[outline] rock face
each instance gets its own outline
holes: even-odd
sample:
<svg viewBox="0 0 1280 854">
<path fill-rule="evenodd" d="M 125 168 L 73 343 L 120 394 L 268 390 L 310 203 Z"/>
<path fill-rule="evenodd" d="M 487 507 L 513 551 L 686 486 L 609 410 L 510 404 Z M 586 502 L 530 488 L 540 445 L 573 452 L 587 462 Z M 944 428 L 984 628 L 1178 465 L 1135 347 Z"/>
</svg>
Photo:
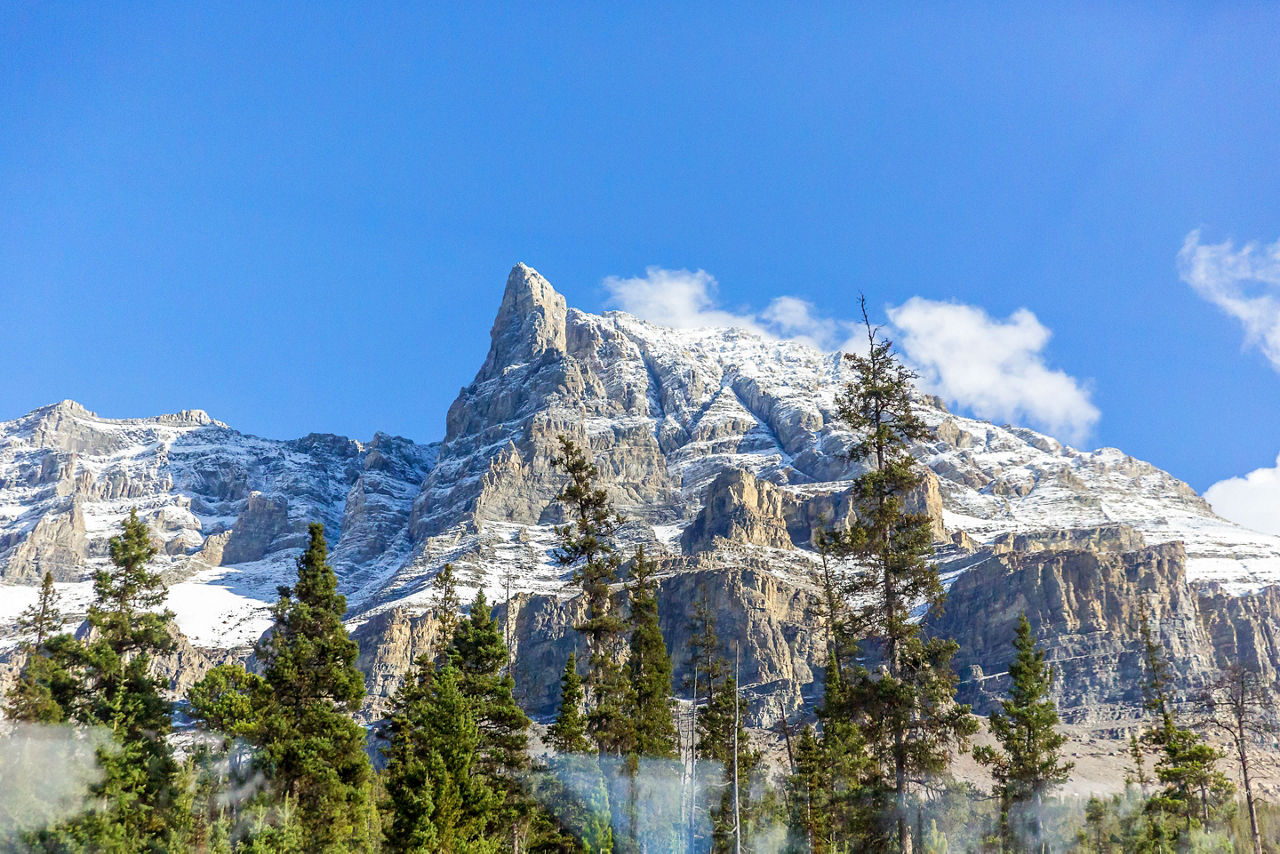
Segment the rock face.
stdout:
<svg viewBox="0 0 1280 854">
<path fill-rule="evenodd" d="M 198 645 L 223 649 L 247 646 L 269 623 L 266 614 L 278 584 L 287 583 L 310 521 L 324 522 L 344 590 L 356 590 L 364 580 L 403 563 L 410 548 L 405 529 L 415 494 L 434 461 L 435 448 L 379 434 L 367 445 L 324 434 L 291 441 L 264 440 L 239 433 L 197 411 L 149 419 L 105 420 L 69 400 L 0 425 L 0 581 L 19 584 L 0 597 L 17 602 L 31 596 L 43 572 L 52 572 L 73 607 L 88 603 L 91 573 L 107 563 L 107 542 L 132 507 L 147 521 L 172 584 L 170 601 L 183 631 Z M 12 621 L 20 606 L 0 609 L 4 620 Z"/>
<path fill-rule="evenodd" d="M 763 724 L 813 698 L 821 678 L 822 648 L 807 614 L 814 528 L 852 520 L 850 435 L 836 416 L 835 396 L 850 376 L 841 356 L 732 329 L 667 330 L 616 311 L 597 316 L 574 309 L 536 271 L 518 264 L 507 279 L 484 363 L 447 412 L 442 443 L 425 445 L 379 433 L 366 443 L 320 433 L 285 442 L 246 436 L 196 410 L 146 419 L 104 420 L 69 400 L 0 424 L 0 649 L 16 643 L 12 625 L 43 571 L 53 572 L 73 614 L 87 605 L 90 574 L 106 563 L 107 541 L 131 507 L 137 507 L 157 541 L 179 627 L 203 656 L 238 656 L 267 628 L 277 585 L 290 584 L 309 521 L 323 522 L 372 695 L 366 714 L 375 717 L 411 661 L 434 642 L 435 624 L 426 612 L 431 578 L 446 561 L 456 566 L 464 598 L 483 586 L 491 602 L 510 603 L 515 672 L 523 700 L 536 715 L 554 709 L 564 658 L 575 643 L 581 607 L 553 553 L 563 476 L 553 463 L 564 435 L 587 449 L 617 509 L 628 518 L 618 542 L 626 554 L 641 544 L 660 560 L 662 627 L 681 670 L 692 604 L 704 596 L 718 612 L 721 639 L 739 644 L 753 721 Z M 928 626 L 960 639 L 966 695 L 981 705 L 995 695 L 1017 613 L 1028 610 L 1061 668 L 1060 698 L 1071 716 L 1101 721 L 1119 718 L 1134 698 L 1133 608 L 1146 601 L 1178 670 L 1190 678 L 1238 655 L 1275 677 L 1280 540 L 1219 520 L 1189 486 L 1112 448 L 1083 452 L 1021 427 L 999 426 L 949 413 L 938 399 L 921 397 L 918 410 L 936 436 L 912 449 L 926 477 L 909 506 L 929 516 L 952 600 Z"/>
<path fill-rule="evenodd" d="M 1096 547 L 1099 536 L 1105 542 L 1115 529 L 1071 531 L 1059 540 L 1095 545 L 1091 548 L 984 551 L 968 559 L 973 563 L 951 586 L 944 613 L 927 621 L 930 632 L 956 639 L 961 647 L 954 663 L 962 677 L 961 697 L 983 714 L 991 710 L 1008 689 L 1007 666 L 1018 616 L 1025 613 L 1058 673 L 1053 692 L 1067 722 L 1099 725 L 1131 723 L 1142 708 L 1143 658 L 1138 609 L 1145 608 L 1153 632 L 1172 665 L 1174 692 L 1188 700 L 1219 670 L 1237 662 L 1256 670 L 1273 690 L 1279 688 L 1280 648 L 1276 629 L 1280 606 L 1277 588 L 1236 596 L 1187 583 L 1186 553 L 1180 542 L 1123 550 Z"/>
</svg>

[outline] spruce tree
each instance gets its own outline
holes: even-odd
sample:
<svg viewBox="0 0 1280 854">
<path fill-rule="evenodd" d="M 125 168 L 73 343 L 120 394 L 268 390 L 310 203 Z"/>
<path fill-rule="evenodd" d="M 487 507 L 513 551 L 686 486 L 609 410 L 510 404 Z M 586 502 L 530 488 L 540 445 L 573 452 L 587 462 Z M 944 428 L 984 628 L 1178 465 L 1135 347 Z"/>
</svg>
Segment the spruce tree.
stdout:
<svg viewBox="0 0 1280 854">
<path fill-rule="evenodd" d="M 631 631 L 629 667 L 634 699 L 633 724 L 635 731 L 633 752 L 642 757 L 675 758 L 677 754 L 677 737 L 672 712 L 672 688 L 673 670 L 670 656 L 659 625 L 657 587 L 653 577 L 656 566 L 640 547 L 634 559 L 629 586 L 630 613 L 629 622 Z"/>
<path fill-rule="evenodd" d="M 852 637 L 874 639 L 881 647 L 884 673 L 857 667 L 849 678 L 849 714 L 864 727 L 872 753 L 879 763 L 881 783 L 893 793 L 897 848 L 905 854 L 913 849 L 907 811 L 911 780 L 945 769 L 954 748 L 964 749 L 976 725 L 966 706 L 954 704 L 956 679 L 950 665 L 957 646 L 949 640 L 922 637 L 912 612 L 919 605 L 939 609 L 945 595 L 937 571 L 927 560 L 931 552 L 930 522 L 926 514 L 907 512 L 906 499 L 923 481 L 908 447 L 931 433 L 916 412 L 912 398 L 914 374 L 898 360 L 891 345 L 869 321 L 864 296 L 861 305 L 868 346 L 866 355 L 846 354 L 854 376 L 836 402 L 843 423 L 858 437 L 850 449 L 851 458 L 868 466 L 852 485 L 858 515 L 847 531 L 830 532 L 833 551 L 853 564 L 843 584 L 849 630 Z"/>
<path fill-rule="evenodd" d="M 736 836 L 740 833 L 743 841 L 750 839 L 754 815 L 751 800 L 752 783 L 763 756 L 751 749 L 749 736 L 741 716 L 737 679 L 731 674 L 712 686 L 707 706 L 700 710 L 698 721 L 699 738 L 698 747 L 701 758 L 712 760 L 721 764 L 723 772 L 719 801 L 712 809 L 712 850 L 716 852 L 731 852 L 735 850 Z M 735 823 L 735 805 L 737 814 L 741 827 Z"/>
<path fill-rule="evenodd" d="M 828 841 L 831 835 L 827 821 L 831 814 L 827 799 L 830 786 L 827 762 L 821 744 L 812 727 L 805 725 L 796 739 L 793 768 L 787 780 L 786 789 L 790 850 L 822 853 L 828 850 Z"/>
<path fill-rule="evenodd" d="M 548 728 L 549 742 L 559 754 L 588 753 L 593 748 L 586 734 L 586 720 L 582 710 L 583 698 L 582 681 L 577 671 L 576 653 L 570 652 L 561 679 L 561 697 L 558 715 L 554 723 Z"/>
<path fill-rule="evenodd" d="M 482 738 L 470 703 L 460 686 L 462 675 L 450 664 L 437 671 L 429 667 L 416 667 L 393 698 L 392 713 L 384 731 L 389 743 L 382 749 L 387 758 L 384 849 L 394 852 L 496 852 L 502 850 L 502 842 L 489 834 L 490 817 L 499 800 L 486 775 L 476 772 L 477 753 Z"/>
<path fill-rule="evenodd" d="M 461 602 L 457 594 L 455 572 L 452 563 L 445 563 L 431 580 L 432 596 L 432 613 L 437 623 L 437 635 L 433 652 L 428 656 L 434 661 L 443 661 L 460 620 Z"/>
<path fill-rule="evenodd" d="M 1158 757 L 1154 768 L 1155 778 L 1165 786 L 1152 795 L 1147 804 L 1147 812 L 1153 820 L 1155 832 L 1183 839 L 1196 828 L 1207 827 L 1230 807 L 1234 786 L 1215 766 L 1226 754 L 1207 743 L 1201 734 L 1179 724 L 1172 687 L 1173 678 L 1162 648 L 1151 626 L 1145 603 L 1139 602 L 1139 631 L 1146 677 L 1144 688 L 1145 706 L 1154 716 L 1154 720 L 1143 736 L 1143 743 L 1157 751 Z M 1161 818 L 1170 819 L 1173 823 L 1166 828 L 1157 823 Z"/>
<path fill-rule="evenodd" d="M 70 675 L 50 653 L 49 644 L 62 625 L 62 617 L 58 607 L 58 595 L 54 587 L 52 573 L 46 572 L 36 601 L 19 615 L 17 626 L 19 632 L 29 637 L 21 644 L 26 659 L 17 679 L 9 692 L 5 713 L 12 720 L 42 723 L 57 723 L 66 715 L 57 697 L 65 697 L 73 691 Z"/>
<path fill-rule="evenodd" d="M 45 572 L 37 600 L 20 614 L 17 621 L 17 628 L 20 633 L 32 636 L 32 645 L 36 648 L 42 647 L 46 640 L 58 632 L 62 624 L 62 616 L 58 606 L 59 597 L 54 586 L 52 572 Z"/>
<path fill-rule="evenodd" d="M 483 589 L 479 589 L 466 619 L 461 621 L 454 633 L 447 657 L 458 672 L 460 689 L 470 702 L 480 735 L 478 766 L 490 775 L 511 774 L 528 766 L 527 744 L 530 721 L 514 700 L 514 679 L 502 672 L 507 660 L 507 651 L 497 622 L 493 619 Z"/>
<path fill-rule="evenodd" d="M 1056 730 L 1059 720 L 1055 703 L 1049 695 L 1055 670 L 1047 664 L 1045 651 L 1039 649 L 1026 614 L 1021 614 L 1014 638 L 1015 658 L 1008 667 L 1012 683 L 1009 696 L 989 718 L 989 729 L 1001 748 L 982 746 L 974 750 L 974 758 L 991 769 L 1000 803 L 1001 836 L 1006 847 L 1017 850 L 1021 836 L 1010 816 L 1015 805 L 1031 802 L 1029 848 L 1039 851 L 1045 844 L 1041 817 L 1043 796 L 1068 779 L 1074 763 L 1062 761 L 1060 752 L 1068 737 Z"/>
<path fill-rule="evenodd" d="M 597 486 L 598 471 L 574 442 L 561 435 L 561 453 L 552 461 L 569 475 L 569 481 L 557 498 L 567 506 L 571 523 L 555 528 L 560 543 L 553 554 L 558 564 L 571 568 L 574 582 L 580 586 L 586 601 L 586 620 L 575 628 L 586 637 L 589 657 L 585 682 L 586 690 L 588 733 L 601 753 L 624 755 L 632 749 L 635 732 L 627 715 L 631 689 L 620 661 L 625 642 L 625 623 L 620 616 L 611 588 L 621 568 L 621 559 L 611 541 L 622 519 L 612 509 L 605 490 Z"/>
<path fill-rule="evenodd" d="M 699 672 L 700 705 L 696 696 L 695 757 L 716 762 L 723 768 L 718 802 L 711 807 L 712 847 L 714 851 L 733 851 L 736 829 L 734 812 L 735 782 L 740 807 L 738 816 L 742 823 L 742 839 L 747 838 L 755 821 L 751 801 L 752 784 L 763 756 L 750 748 L 750 741 L 741 713 L 737 680 L 723 657 L 716 632 L 715 615 L 704 598 L 696 604 L 692 621 L 690 646 L 695 670 Z"/>
<path fill-rule="evenodd" d="M 163 684 L 150 673 L 153 656 L 170 652 L 176 647 L 168 627 L 173 613 L 159 610 L 167 594 L 160 575 L 147 567 L 157 553 L 147 527 L 133 509 L 123 523 L 121 534 L 108 540 L 111 569 L 98 570 L 94 576 L 94 600 L 89 609 L 90 639 L 84 645 L 63 634 L 46 642 L 58 666 L 67 670 L 66 690 L 59 704 L 75 722 L 110 729 L 114 745 L 97 751 L 102 778 L 90 788 L 101 807 L 42 837 L 33 847 L 131 851 L 177 847 L 185 819 L 179 804 L 178 768 L 166 739 L 171 727 L 171 704 L 163 697 Z"/>
<path fill-rule="evenodd" d="M 258 732 L 270 779 L 278 795 L 288 795 L 295 804 L 307 851 L 362 851 L 373 846 L 371 768 L 364 749 L 365 731 L 351 718 L 364 696 L 363 675 L 354 667 L 359 650 L 341 622 L 346 608 L 345 597 L 338 593 L 336 577 L 329 563 L 322 524 L 310 524 L 309 545 L 297 561 L 297 583 L 292 587 L 280 587 L 272 632 L 255 648 L 271 698 L 259 721 Z"/>
</svg>

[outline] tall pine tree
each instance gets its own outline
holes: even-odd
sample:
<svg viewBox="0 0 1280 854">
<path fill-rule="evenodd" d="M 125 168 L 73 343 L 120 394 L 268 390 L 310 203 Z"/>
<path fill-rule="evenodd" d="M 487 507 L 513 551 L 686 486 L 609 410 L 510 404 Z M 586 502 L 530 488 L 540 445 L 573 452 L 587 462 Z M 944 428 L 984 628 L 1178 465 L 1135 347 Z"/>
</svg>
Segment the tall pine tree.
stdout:
<svg viewBox="0 0 1280 854">
<path fill-rule="evenodd" d="M 677 737 L 672 712 L 672 689 L 673 671 L 671 659 L 660 629 L 656 584 L 654 577 L 656 566 L 641 547 L 634 558 L 629 585 L 630 615 L 630 656 L 628 664 L 634 693 L 633 725 L 635 732 L 633 749 L 638 756 L 654 758 L 675 758 L 677 754 Z"/>
<path fill-rule="evenodd" d="M 62 626 L 62 617 L 58 607 L 58 597 L 51 573 L 45 573 L 37 600 L 19 616 L 17 627 L 19 632 L 29 638 L 22 644 L 26 659 L 17 679 L 9 691 L 6 715 L 13 720 L 43 723 L 56 723 L 63 719 L 65 714 L 57 696 L 67 697 L 73 690 L 70 674 L 50 654 L 49 643 Z"/>
<path fill-rule="evenodd" d="M 347 601 L 337 590 L 336 577 L 328 561 L 323 526 L 313 522 L 309 529 L 309 545 L 297 561 L 297 583 L 292 587 L 281 587 L 274 611 L 274 630 L 255 648 L 271 698 L 258 723 L 258 738 L 275 791 L 295 802 L 307 851 L 361 851 L 376 845 L 371 787 L 371 767 L 365 752 L 365 731 L 351 718 L 364 697 L 363 675 L 354 667 L 359 650 L 341 622 Z"/>
<path fill-rule="evenodd" d="M 884 670 L 875 672 L 859 666 L 849 675 L 848 715 L 863 726 L 873 756 L 880 766 L 880 782 L 893 793 L 897 849 L 906 854 L 914 847 L 907 809 L 911 780 L 943 770 L 955 748 L 963 749 L 977 726 L 967 708 L 954 703 L 956 681 L 950 662 L 957 648 L 952 641 L 922 637 L 912 614 L 917 605 L 939 608 L 945 595 L 935 567 L 930 564 L 931 532 L 928 515 L 907 511 L 907 497 L 923 483 L 909 446 L 930 434 L 915 410 L 912 397 L 914 374 L 898 360 L 891 345 L 869 321 L 864 296 L 861 305 L 867 340 L 867 353 L 845 355 L 854 375 L 837 402 L 840 418 L 858 438 L 850 449 L 851 458 L 868 466 L 852 486 L 858 515 L 847 531 L 835 531 L 827 541 L 834 552 L 853 564 L 843 585 L 849 631 L 853 637 L 874 639 L 881 647 Z"/>
<path fill-rule="evenodd" d="M 561 679 L 561 696 L 558 715 L 554 723 L 548 728 L 549 742 L 556 751 L 563 754 L 578 753 L 585 753 L 591 750 L 592 746 L 586 732 L 586 720 L 582 708 L 584 700 L 581 676 L 577 673 L 577 662 L 576 653 L 570 652 Z"/>
<path fill-rule="evenodd" d="M 393 699 L 392 713 L 384 731 L 389 743 L 382 749 L 388 761 L 384 777 L 387 798 L 384 807 L 384 849 L 394 852 L 498 852 L 502 844 L 490 834 L 490 817 L 499 799 L 485 774 L 475 773 L 481 736 L 471 705 L 460 686 L 462 675 L 450 664 L 439 670 L 420 666 L 413 670 Z"/>
<path fill-rule="evenodd" d="M 460 621 L 461 602 L 457 593 L 455 571 L 452 563 L 445 563 L 437 572 L 431 581 L 432 597 L 432 613 L 436 621 L 437 633 L 434 645 L 427 657 L 432 661 L 443 662 L 453 638 L 454 633 Z"/>
<path fill-rule="evenodd" d="M 619 574 L 621 559 L 611 540 L 622 520 L 613 509 L 604 489 L 596 485 L 598 470 L 571 439 L 560 436 L 561 452 L 553 461 L 569 475 L 569 481 L 557 498 L 567 506 L 571 523 L 556 528 L 559 544 L 553 555 L 559 564 L 572 570 L 574 582 L 581 586 L 586 602 L 586 619 L 575 628 L 586 637 L 589 656 L 585 681 L 589 735 L 601 753 L 625 755 L 633 748 L 634 728 L 627 714 L 632 689 L 621 663 L 626 627 L 611 589 Z"/>
<path fill-rule="evenodd" d="M 1180 724 L 1172 688 L 1172 675 L 1144 603 L 1139 602 L 1139 632 L 1146 677 L 1144 687 L 1145 706 L 1155 718 L 1140 740 L 1145 746 L 1158 752 L 1154 772 L 1163 788 L 1152 795 L 1147 804 L 1148 815 L 1154 820 L 1151 827 L 1153 832 L 1184 840 L 1196 828 L 1207 827 L 1230 808 L 1234 787 L 1216 765 L 1226 754 L 1206 742 L 1202 734 Z M 1159 824 L 1162 818 L 1168 826 Z"/>
<path fill-rule="evenodd" d="M 1056 705 L 1049 695 L 1055 671 L 1046 661 L 1046 653 L 1039 648 L 1026 615 L 1021 614 L 1014 638 L 1015 657 L 1008 667 L 1011 680 L 1010 695 L 989 718 L 989 729 L 1001 748 L 982 746 L 974 749 L 974 759 L 991 768 L 999 799 L 1002 842 L 1008 850 L 1041 850 L 1046 844 L 1041 820 L 1043 796 L 1068 779 L 1074 763 L 1062 761 L 1060 750 L 1068 738 L 1056 729 L 1059 721 Z M 1018 804 L 1029 804 L 1025 837 L 1013 811 Z M 1029 845 L 1021 844 L 1024 837 Z"/>
<path fill-rule="evenodd" d="M 164 685 L 150 671 L 154 656 L 171 652 L 176 645 L 168 627 L 173 613 L 161 609 L 167 593 L 159 573 L 148 568 L 157 551 L 147 527 L 133 509 L 123 523 L 121 534 L 109 540 L 110 567 L 94 574 L 94 600 L 89 609 L 90 638 L 84 645 L 65 635 L 48 640 L 53 659 L 70 675 L 60 705 L 75 722 L 110 729 L 113 745 L 98 751 L 101 779 L 90 789 L 101 807 L 41 837 L 36 847 L 126 851 L 177 849 L 186 820 L 178 784 L 178 768 L 166 739 L 171 727 L 171 705 L 163 694 Z"/>
</svg>

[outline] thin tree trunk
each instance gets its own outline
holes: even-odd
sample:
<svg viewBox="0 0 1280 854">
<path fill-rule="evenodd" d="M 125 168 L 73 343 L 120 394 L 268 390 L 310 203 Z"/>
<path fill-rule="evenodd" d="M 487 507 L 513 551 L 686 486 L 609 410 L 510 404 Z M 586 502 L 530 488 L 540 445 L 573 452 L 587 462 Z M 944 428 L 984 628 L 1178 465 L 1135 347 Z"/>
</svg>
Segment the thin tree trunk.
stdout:
<svg viewBox="0 0 1280 854">
<path fill-rule="evenodd" d="M 901 734 L 895 734 L 895 755 L 897 819 L 899 841 L 901 854 L 913 854 L 913 842 L 906 816 L 906 775 Z"/>
<path fill-rule="evenodd" d="M 796 770 L 789 725 L 784 714 L 779 718 L 779 722 L 782 728 L 787 752 L 790 773 L 794 775 Z"/>
<path fill-rule="evenodd" d="M 1262 849 L 1257 821 L 1256 808 L 1251 779 L 1244 731 L 1242 727 L 1237 731 L 1237 746 L 1242 774 L 1243 785 L 1245 790 L 1247 807 L 1249 813 L 1252 847 L 1254 854 L 1262 854 Z"/>
<path fill-rule="evenodd" d="M 738 759 L 739 746 L 738 737 L 740 723 L 739 708 L 740 685 L 738 684 L 739 678 L 740 648 L 735 643 L 735 691 L 734 704 L 733 775 L 734 819 L 735 849 L 736 854 L 742 854 L 739 792 Z"/>
</svg>

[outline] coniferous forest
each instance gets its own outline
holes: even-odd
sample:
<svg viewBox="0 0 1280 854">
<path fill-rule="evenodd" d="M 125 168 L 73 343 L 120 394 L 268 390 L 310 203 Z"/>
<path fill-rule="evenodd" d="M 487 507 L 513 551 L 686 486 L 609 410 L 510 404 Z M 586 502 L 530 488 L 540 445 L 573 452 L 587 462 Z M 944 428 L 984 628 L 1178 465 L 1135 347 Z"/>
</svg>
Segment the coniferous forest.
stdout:
<svg viewBox="0 0 1280 854">
<path fill-rule="evenodd" d="M 1126 794 L 1082 799 L 1063 792 L 1072 770 L 1051 691 L 1056 675 L 1024 614 L 1008 654 L 1009 690 L 984 728 L 956 698 L 955 641 L 926 634 L 919 616 L 945 607 L 946 592 L 930 556 L 929 518 L 907 508 L 922 476 L 908 449 L 929 431 L 913 409 L 912 375 L 865 315 L 866 351 L 847 357 L 853 378 L 837 397 L 840 416 L 858 440 L 849 452 L 863 472 L 853 484 L 858 510 L 851 525 L 819 531 L 813 544 L 823 566 L 811 580 L 827 662 L 819 701 L 780 722 L 786 752 L 772 751 L 747 724 L 747 703 L 739 681 L 742 639 L 728 634 L 707 602 L 696 603 L 688 649 L 669 649 L 660 626 L 655 562 L 642 549 L 625 553 L 615 537 L 622 523 L 586 450 L 562 436 L 554 463 L 563 479 L 556 560 L 568 574 L 581 605 L 579 650 L 563 661 L 558 714 L 534 723 L 518 703 L 509 642 L 483 589 L 465 604 L 449 564 L 432 579 L 433 643 L 413 664 L 382 720 L 368 728 L 355 720 L 366 691 L 321 524 L 312 524 L 293 585 L 279 588 L 272 624 L 247 665 L 218 665 L 180 698 L 169 697 L 151 665 L 176 648 L 148 526 L 133 512 L 110 542 L 110 568 L 97 572 L 87 620 L 77 634 L 65 634 L 51 575 L 20 622 L 27 657 L 4 706 L 10 738 L 2 785 L 27 794 L 5 802 L 5 850 L 53 852 L 801 852 L 1264 851 L 1280 845 L 1280 812 L 1259 798 L 1248 776 L 1266 716 L 1256 675 L 1240 669 L 1220 674 L 1193 715 L 1172 691 L 1165 653 L 1140 607 L 1146 725 L 1132 736 Z M 51 749 L 79 756 L 87 772 L 78 801 L 55 810 L 36 783 Z M 989 787 L 959 781 L 952 766 L 965 753 L 990 773 Z M 693 676 L 675 685 L 677 656 Z"/>
</svg>

